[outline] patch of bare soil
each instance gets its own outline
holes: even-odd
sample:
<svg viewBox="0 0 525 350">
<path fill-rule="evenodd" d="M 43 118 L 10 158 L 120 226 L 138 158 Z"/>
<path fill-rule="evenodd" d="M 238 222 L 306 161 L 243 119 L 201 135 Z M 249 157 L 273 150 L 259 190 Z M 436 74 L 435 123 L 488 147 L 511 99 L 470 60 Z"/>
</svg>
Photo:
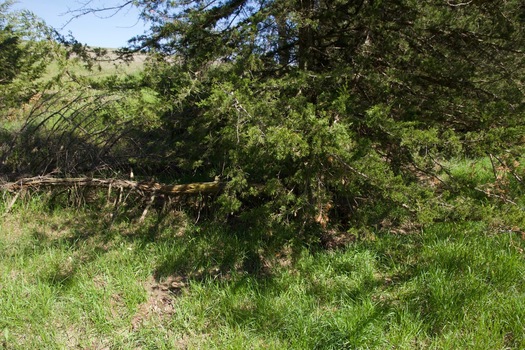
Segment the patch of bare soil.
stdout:
<svg viewBox="0 0 525 350">
<path fill-rule="evenodd" d="M 186 279 L 181 276 L 170 276 L 161 282 L 156 280 L 152 275 L 145 283 L 145 287 L 148 293 L 148 299 L 144 303 L 140 305 L 136 313 L 131 322 L 133 330 L 137 329 L 145 322 L 153 317 L 163 318 L 172 315 L 175 311 L 175 297 L 183 291 L 186 286 Z"/>
<path fill-rule="evenodd" d="M 357 237 L 353 233 L 343 232 L 335 230 L 326 230 L 321 237 L 321 243 L 326 249 L 333 250 L 343 248 L 350 243 L 356 241 Z"/>
</svg>

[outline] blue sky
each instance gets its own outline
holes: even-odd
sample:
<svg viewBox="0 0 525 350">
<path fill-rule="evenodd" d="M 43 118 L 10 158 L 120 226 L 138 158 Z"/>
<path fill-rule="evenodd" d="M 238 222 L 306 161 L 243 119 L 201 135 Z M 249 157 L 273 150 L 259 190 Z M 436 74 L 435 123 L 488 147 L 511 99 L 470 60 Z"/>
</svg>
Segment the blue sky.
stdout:
<svg viewBox="0 0 525 350">
<path fill-rule="evenodd" d="M 70 30 L 77 40 L 88 45 L 109 48 L 116 48 L 125 46 L 128 39 L 136 35 L 142 34 L 147 29 L 142 22 L 138 22 L 138 12 L 136 8 L 127 8 L 109 18 L 103 18 L 103 13 L 97 16 L 90 14 L 77 19 L 73 19 L 65 28 L 61 29 L 68 21 L 72 16 L 66 12 L 82 7 L 82 4 L 90 0 L 17 0 L 17 4 L 12 9 L 26 9 L 31 11 L 43 19 L 49 25 L 59 30 L 63 34 L 67 34 Z M 124 2 L 121 0 L 91 0 L 91 7 L 114 6 Z"/>
</svg>

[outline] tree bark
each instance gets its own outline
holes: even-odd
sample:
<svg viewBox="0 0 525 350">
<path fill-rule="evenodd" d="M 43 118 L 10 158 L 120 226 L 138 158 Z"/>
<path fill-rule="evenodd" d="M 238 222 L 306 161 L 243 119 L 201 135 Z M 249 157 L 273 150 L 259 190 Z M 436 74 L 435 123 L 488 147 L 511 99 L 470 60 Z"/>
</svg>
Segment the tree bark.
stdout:
<svg viewBox="0 0 525 350">
<path fill-rule="evenodd" d="M 301 70 L 307 70 L 312 68 L 312 59 L 313 37 L 313 33 L 310 21 L 312 17 L 315 3 L 314 0 L 299 0 L 299 11 L 301 18 L 301 23 L 299 24 L 298 43 L 298 65 Z"/>
<path fill-rule="evenodd" d="M 277 16 L 276 20 L 278 36 L 278 46 L 279 64 L 284 67 L 288 65 L 290 60 L 290 46 L 288 42 L 289 36 L 287 25 L 287 21 L 286 14 L 283 13 L 279 16 Z"/>
</svg>

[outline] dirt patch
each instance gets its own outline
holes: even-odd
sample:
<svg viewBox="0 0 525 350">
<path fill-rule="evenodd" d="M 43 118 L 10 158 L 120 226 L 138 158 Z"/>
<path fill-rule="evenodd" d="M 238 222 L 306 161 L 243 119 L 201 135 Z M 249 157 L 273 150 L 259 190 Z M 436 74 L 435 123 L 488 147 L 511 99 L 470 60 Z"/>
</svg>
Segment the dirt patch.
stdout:
<svg viewBox="0 0 525 350">
<path fill-rule="evenodd" d="M 330 250 L 336 250 L 344 247 L 351 243 L 356 241 L 357 237 L 353 233 L 337 231 L 338 230 L 328 230 L 322 233 L 321 239 L 321 243 L 324 248 Z"/>
<path fill-rule="evenodd" d="M 137 311 L 131 322 L 133 330 L 137 329 L 145 322 L 153 317 L 163 318 L 172 315 L 175 311 L 175 297 L 181 293 L 187 286 L 186 278 L 179 276 L 170 276 L 165 279 L 166 280 L 158 281 L 153 277 L 151 277 L 143 284 L 148 294 L 148 300 L 139 306 Z"/>
</svg>

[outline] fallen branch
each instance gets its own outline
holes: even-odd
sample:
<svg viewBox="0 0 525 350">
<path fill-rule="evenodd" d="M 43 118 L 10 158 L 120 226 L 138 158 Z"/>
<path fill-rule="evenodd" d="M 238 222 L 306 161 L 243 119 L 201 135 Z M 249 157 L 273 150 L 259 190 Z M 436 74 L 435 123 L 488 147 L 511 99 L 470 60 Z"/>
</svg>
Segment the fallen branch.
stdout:
<svg viewBox="0 0 525 350">
<path fill-rule="evenodd" d="M 20 179 L 14 182 L 8 182 L 0 185 L 0 190 L 14 192 L 29 188 L 52 187 L 91 187 L 108 188 L 115 187 L 125 189 L 129 189 L 144 194 L 161 194 L 173 196 L 187 194 L 203 194 L 220 192 L 225 186 L 225 182 L 202 182 L 174 185 L 166 185 L 154 182 L 139 182 L 126 180 L 114 179 L 80 178 L 65 178 L 43 177 L 33 177 Z"/>
</svg>

